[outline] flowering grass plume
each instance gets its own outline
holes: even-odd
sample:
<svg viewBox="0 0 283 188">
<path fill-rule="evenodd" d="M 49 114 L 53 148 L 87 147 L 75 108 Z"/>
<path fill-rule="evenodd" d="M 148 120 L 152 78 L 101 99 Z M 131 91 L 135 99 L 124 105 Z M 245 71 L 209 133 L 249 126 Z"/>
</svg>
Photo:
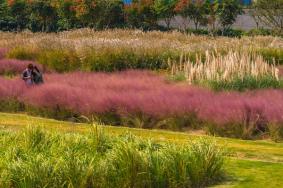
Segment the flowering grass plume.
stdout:
<svg viewBox="0 0 283 188">
<path fill-rule="evenodd" d="M 157 31 L 143 32 L 139 30 L 121 30 L 117 29 L 113 30 L 95 31 L 91 29 L 82 29 L 78 30 L 47 34 L 45 33 L 35 33 L 24 32 L 16 34 L 12 33 L 1 33 L 0 40 L 0 46 L 11 49 L 7 55 L 9 58 L 29 60 L 35 60 L 40 63 L 46 65 L 51 69 L 60 72 L 65 72 L 77 70 L 98 71 L 106 71 L 110 72 L 119 70 L 136 69 L 148 69 L 152 70 L 168 68 L 167 62 L 168 58 L 178 61 L 181 53 L 184 53 L 191 57 L 199 53 L 204 54 L 207 50 L 211 52 L 215 50 L 226 53 L 230 50 L 243 52 L 250 51 L 260 54 L 271 64 L 274 57 L 277 64 L 283 64 L 282 58 L 283 56 L 283 39 L 276 37 L 249 37 L 235 38 L 200 36 L 192 36 L 178 32 L 159 32 Z"/>
<path fill-rule="evenodd" d="M 205 59 L 203 61 L 201 57 L 197 57 L 195 63 L 180 57 L 180 63 L 176 63 L 169 62 L 171 69 L 171 74 L 174 75 L 184 73 L 187 80 L 191 83 L 210 81 L 219 81 L 230 82 L 236 79 L 245 80 L 243 79 L 248 76 L 259 80 L 265 77 L 270 77 L 276 80 L 279 80 L 279 71 L 274 65 L 270 65 L 264 60 L 262 56 L 254 54 L 252 55 L 247 52 L 238 52 L 229 51 L 228 54 L 223 56 L 218 53 L 210 53 L 206 50 Z"/>
<path fill-rule="evenodd" d="M 172 32 L 164 32 L 156 31 L 144 32 L 140 30 L 120 29 L 116 29 L 99 31 L 95 31 L 91 29 L 79 29 L 77 30 L 46 34 L 47 33 L 40 33 L 24 32 L 15 34 L 7 32 L 1 33 L 0 40 L 0 47 L 8 47 L 13 48 L 19 46 L 30 47 L 38 49 L 58 49 L 58 47 L 65 49 L 75 49 L 76 53 L 81 57 L 89 50 L 93 48 L 100 50 L 104 48 L 110 48 L 111 50 L 124 49 L 135 49 L 133 50 L 142 52 L 145 50 L 149 50 L 160 51 L 168 49 L 173 50 L 178 50 L 187 52 L 190 51 L 201 51 L 217 49 L 237 49 L 244 48 L 244 50 L 251 48 L 274 48 L 279 49 L 283 47 L 283 39 L 276 37 L 262 36 L 252 37 L 232 38 L 222 37 L 214 38 L 207 36 L 199 36 L 189 35 L 174 31 Z"/>
</svg>

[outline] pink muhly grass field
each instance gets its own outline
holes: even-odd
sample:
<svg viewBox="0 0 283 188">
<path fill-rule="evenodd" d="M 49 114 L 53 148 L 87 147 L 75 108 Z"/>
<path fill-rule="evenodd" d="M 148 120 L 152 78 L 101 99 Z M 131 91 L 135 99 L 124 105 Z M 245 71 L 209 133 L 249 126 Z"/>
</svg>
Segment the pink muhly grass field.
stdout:
<svg viewBox="0 0 283 188">
<path fill-rule="evenodd" d="M 19 60 L 11 59 L 0 59 L 0 74 L 9 73 L 19 74 L 23 72 L 27 67 L 30 63 L 37 66 L 38 68 L 42 69 L 42 66 L 32 61 Z"/>
<path fill-rule="evenodd" d="M 0 77 L 0 100 L 15 99 L 19 99 L 19 98 L 27 89 L 27 88 L 23 82 L 19 79 L 8 80 L 3 78 L 4 77 Z"/>
<path fill-rule="evenodd" d="M 6 58 L 5 57 L 8 51 L 6 48 L 0 48 L 0 59 Z"/>
<path fill-rule="evenodd" d="M 163 78 L 147 71 L 127 71 L 125 72 L 108 74 L 106 73 L 83 73 L 79 72 L 64 74 L 47 74 L 45 80 L 45 84 L 30 88 L 25 87 L 21 80 L 10 80 L 0 79 L 0 100 L 9 97 L 15 97 L 20 101 L 35 106 L 53 108 L 57 106 L 85 115 L 90 115 L 95 113 L 102 114 L 111 111 L 121 114 L 131 114 L 142 113 L 157 118 L 165 118 L 175 116 L 182 116 L 190 114 L 195 114 L 200 120 L 213 122 L 219 124 L 236 123 L 240 123 L 244 124 L 258 121 L 260 118 L 270 122 L 279 123 L 283 122 L 283 90 L 266 90 L 252 91 L 244 93 L 234 92 L 220 92 L 216 93 L 206 89 L 169 83 Z"/>
</svg>

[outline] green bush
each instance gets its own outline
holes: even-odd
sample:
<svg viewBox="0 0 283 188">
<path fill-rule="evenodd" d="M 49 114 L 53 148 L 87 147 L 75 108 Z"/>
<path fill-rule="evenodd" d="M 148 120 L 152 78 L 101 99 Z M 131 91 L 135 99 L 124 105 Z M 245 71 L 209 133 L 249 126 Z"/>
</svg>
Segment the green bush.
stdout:
<svg viewBox="0 0 283 188">
<path fill-rule="evenodd" d="M 281 123 L 281 125 L 275 124 L 269 124 L 268 127 L 269 133 L 272 140 L 277 141 L 275 142 L 282 141 L 283 139 L 283 127 Z"/>
<path fill-rule="evenodd" d="M 200 85 L 204 85 L 209 87 L 217 91 L 226 90 L 232 90 L 241 91 L 257 89 L 272 88 L 280 88 L 283 86 L 281 80 L 279 81 L 275 79 L 277 78 L 266 76 L 265 77 L 256 79 L 256 78 L 248 76 L 247 76 L 243 78 L 245 79 L 235 79 L 232 81 L 220 81 L 214 80 L 216 81 L 210 81 L 203 83 L 199 83 Z"/>
<path fill-rule="evenodd" d="M 7 56 L 6 54 L 7 58 L 13 59 L 26 60 L 36 60 L 38 55 L 38 52 L 32 49 L 33 48 L 20 47 L 16 47 L 8 51 Z"/>
<path fill-rule="evenodd" d="M 113 51 L 109 50 L 105 51 L 101 50 L 103 51 L 93 51 L 86 56 L 83 62 L 83 65 L 84 69 L 88 69 L 91 71 L 103 71 L 107 72 L 118 71 L 136 67 L 135 63 L 137 62 L 137 58 L 133 53 L 126 51 L 121 50 L 117 51 Z"/>
<path fill-rule="evenodd" d="M 229 29 L 219 30 L 215 31 L 214 34 L 216 34 L 218 36 L 235 37 L 239 38 L 243 36 L 244 32 L 243 30 L 228 28 Z"/>
<path fill-rule="evenodd" d="M 222 180 L 225 174 L 224 167 L 225 152 L 223 148 L 218 146 L 213 140 L 204 139 L 196 140 L 191 143 L 183 145 L 175 145 L 167 143 L 160 144 L 147 140 L 142 140 L 131 135 L 122 135 L 115 137 L 109 135 L 102 131 L 97 127 L 86 134 L 62 133 L 47 132 L 38 127 L 29 127 L 28 129 L 18 132 L 1 132 L 0 135 L 1 146 L 0 151 L 0 186 L 5 187 L 103 187 L 173 187 L 203 187 L 213 184 Z"/>
<path fill-rule="evenodd" d="M 44 117 L 47 118 L 51 118 L 59 120 L 67 120 L 78 121 L 78 119 L 76 119 L 80 116 L 77 113 L 73 112 L 70 110 L 62 108 L 59 106 L 58 106 L 54 108 L 39 107 L 35 107 L 30 105 L 24 105 L 23 108 L 22 112 L 23 111 L 31 115 Z"/>
<path fill-rule="evenodd" d="M 13 49 L 8 53 L 8 57 L 10 58 L 30 60 L 35 60 L 42 65 L 50 70 L 53 70 L 59 72 L 68 72 L 77 70 L 88 71 L 101 71 L 105 72 L 120 71 L 128 69 L 148 69 L 152 70 L 167 69 L 168 67 L 167 61 L 169 58 L 176 60 L 180 58 L 177 52 L 166 50 L 157 52 L 153 50 L 143 51 L 138 51 L 123 49 L 108 49 L 92 50 L 84 55 L 84 58 L 80 59 L 75 51 L 62 49 L 44 50 L 39 50 L 35 52 L 29 48 L 18 47 Z"/>
<path fill-rule="evenodd" d="M 270 63 L 274 63 L 274 62 L 278 65 L 283 65 L 283 49 L 277 48 L 261 48 L 263 49 L 258 49 L 257 52 L 258 53 L 264 57 L 264 59 Z"/>
<path fill-rule="evenodd" d="M 273 35 L 273 34 L 272 30 L 262 28 L 260 29 L 252 29 L 246 32 L 245 33 L 246 36 L 266 36 Z"/>
<path fill-rule="evenodd" d="M 49 69 L 54 70 L 58 72 L 67 72 L 77 70 L 81 67 L 81 63 L 80 60 L 74 51 L 62 50 L 52 50 L 50 51 L 44 51 L 39 54 L 37 59 L 38 63 L 39 63 L 45 66 Z"/>
<path fill-rule="evenodd" d="M 147 52 L 143 53 L 126 50 L 102 50 L 100 51 L 94 50 L 85 57 L 82 63 L 82 69 L 92 71 L 102 71 L 106 72 L 119 71 L 129 69 L 148 69 L 153 70 L 164 69 L 168 68 L 167 62 L 168 58 L 175 58 L 179 57 L 174 53 L 169 51 L 167 52 L 155 53 Z"/>
<path fill-rule="evenodd" d="M 238 138 L 242 139 L 247 140 L 261 139 L 266 137 L 267 136 L 271 136 L 269 137 L 273 138 L 273 135 L 269 134 L 267 134 L 267 125 L 262 126 L 264 127 L 260 127 L 255 123 L 246 124 L 244 123 L 240 124 L 236 123 L 231 123 L 223 125 L 219 125 L 214 123 L 208 123 L 206 126 L 206 130 L 208 134 L 215 135 L 223 137 Z M 261 128 L 262 130 L 258 129 Z"/>
<path fill-rule="evenodd" d="M 0 111 L 3 112 L 20 112 L 25 110 L 25 106 L 24 104 L 19 102 L 15 99 L 10 99 L 6 100 L 0 100 Z"/>
<path fill-rule="evenodd" d="M 209 31 L 206 29 L 196 29 L 198 30 L 194 29 L 188 29 L 185 31 L 189 34 L 200 35 L 209 35 Z"/>
</svg>

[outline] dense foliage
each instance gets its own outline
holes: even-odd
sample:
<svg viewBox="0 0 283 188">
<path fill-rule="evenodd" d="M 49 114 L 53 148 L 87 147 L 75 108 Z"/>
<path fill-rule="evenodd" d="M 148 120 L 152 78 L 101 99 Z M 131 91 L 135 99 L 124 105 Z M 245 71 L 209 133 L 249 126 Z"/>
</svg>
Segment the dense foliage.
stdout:
<svg viewBox="0 0 283 188">
<path fill-rule="evenodd" d="M 171 19 L 178 14 L 194 22 L 197 29 L 200 24 L 204 26 L 208 24 L 208 15 L 212 15 L 215 10 L 217 18 L 224 27 L 231 25 L 235 20 L 236 16 L 241 13 L 241 6 L 237 0 L 232 0 L 214 3 L 215 8 L 211 9 L 211 0 L 198 0 L 197 2 L 185 0 L 135 0 L 130 4 L 124 4 L 122 0 L 81 0 L 83 1 L 72 0 L 65 1 L 57 0 L 0 0 L 0 30 L 9 31 L 20 31 L 26 29 L 36 32 L 40 31 L 45 32 L 50 32 L 54 31 L 67 30 L 75 28 L 89 27 L 97 29 L 120 27 L 126 27 L 148 29 L 158 29 L 158 19 L 164 19 L 167 27 L 169 29 Z"/>
<path fill-rule="evenodd" d="M 275 37 L 252 37 L 234 38 L 199 36 L 191 36 L 178 32 L 143 32 L 139 30 L 116 30 L 94 31 L 90 29 L 79 30 L 55 33 L 32 33 L 28 32 L 14 33 L 5 32 L 0 34 L 0 54 L 0 58 L 15 58 L 19 60 L 7 59 L 0 60 L 0 74 L 6 76 L 0 78 L 0 110 L 14 112 L 26 112 L 31 114 L 61 119 L 79 120 L 80 115 L 92 116 L 106 124 L 145 128 L 160 128 L 178 130 L 195 129 L 203 129 L 213 134 L 250 139 L 269 136 L 275 139 L 282 139 L 282 109 L 280 103 L 282 96 L 282 91 L 269 89 L 262 91 L 243 91 L 247 89 L 264 88 L 282 88 L 279 69 L 273 63 L 282 64 L 282 39 Z M 118 73 L 85 73 L 95 71 L 119 71 L 127 69 L 151 69 L 167 75 L 168 71 L 168 59 L 176 64 L 179 69 L 189 73 L 186 77 L 191 79 L 194 84 L 206 85 L 218 90 L 240 90 L 245 92 L 214 92 L 207 89 L 200 89 L 186 83 L 179 84 L 171 83 L 166 79 L 147 72 L 134 71 Z M 11 75 L 19 74 L 30 61 L 36 62 L 44 68 L 58 73 L 45 73 L 45 84 L 38 87 L 27 88 L 19 77 L 11 79 Z M 71 72 L 64 74 L 57 74 L 63 72 Z"/>
<path fill-rule="evenodd" d="M 0 26 L 1 30 L 20 31 L 18 30 L 29 29 L 32 31 L 40 31 L 47 32 L 63 30 L 69 30 L 67 29 L 86 27 L 101 28 L 118 27 L 119 25 L 124 23 L 123 10 L 123 3 L 119 0 L 87 0 L 79 1 L 71 0 L 67 1 L 53 0 L 38 0 L 34 1 L 20 0 L 0 0 Z"/>
<path fill-rule="evenodd" d="M 58 187 L 66 188 L 71 187 L 79 187 L 83 188 L 92 187 L 135 187 L 139 188 L 148 187 L 169 187 L 173 188 L 184 187 L 203 187 L 221 181 L 225 175 L 224 166 L 225 153 L 221 146 L 217 146 L 216 141 L 205 139 L 201 139 L 178 145 L 167 143 L 159 143 L 148 140 L 143 140 L 130 134 L 113 137 L 113 135 L 107 134 L 97 127 L 93 127 L 89 134 L 61 133 L 47 132 L 40 128 L 36 127 L 31 127 L 23 131 L 17 132 L 0 132 L 0 187 L 13 187 L 17 188 L 28 187 L 38 188 L 43 187 L 49 188 Z"/>
</svg>

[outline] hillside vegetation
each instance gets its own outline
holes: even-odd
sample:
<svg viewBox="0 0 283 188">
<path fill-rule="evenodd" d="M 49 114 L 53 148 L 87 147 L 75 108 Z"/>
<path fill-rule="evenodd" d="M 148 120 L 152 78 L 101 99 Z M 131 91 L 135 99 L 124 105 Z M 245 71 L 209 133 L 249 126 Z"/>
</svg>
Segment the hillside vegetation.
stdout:
<svg viewBox="0 0 283 188">
<path fill-rule="evenodd" d="M 3 32 L 0 36 L 0 59 L 0 104 L 2 112 L 26 112 L 30 114 L 64 120 L 81 121 L 80 117 L 85 116 L 107 124 L 140 128 L 157 128 L 183 131 L 189 129 L 203 130 L 209 134 L 246 139 L 254 139 L 271 138 L 276 141 L 283 140 L 282 115 L 282 90 L 283 84 L 279 65 L 282 64 L 282 52 L 283 42 L 282 38 L 261 36 L 253 37 L 232 38 L 187 35 L 176 31 L 172 32 L 160 32 L 156 31 L 146 32 L 138 30 L 115 30 L 96 31 L 89 29 L 78 30 L 55 33 L 31 33 L 27 32 L 15 33 Z M 44 72 L 45 83 L 36 87 L 27 88 L 19 76 L 24 68 L 31 62 Z"/>
<path fill-rule="evenodd" d="M 100 126 L 99 130 L 102 129 L 105 134 L 112 135 L 113 138 L 122 135 L 133 136 L 145 140 L 149 139 L 153 142 L 158 144 L 166 143 L 168 142 L 175 145 L 181 145 L 202 138 L 215 140 L 220 145 L 225 147 L 229 153 L 229 157 L 225 163 L 225 168 L 228 176 L 224 184 L 216 186 L 217 187 L 279 187 L 282 185 L 281 175 L 283 171 L 283 145 L 280 143 L 276 143 L 268 141 L 243 141 L 234 139 L 214 138 L 195 134 L 179 133 L 165 131 L 149 130 L 133 129 L 118 127 Z M 1 113 L 0 116 L 1 135 L 14 134 L 19 131 L 24 130 L 29 126 L 42 127 L 49 131 L 64 135 L 67 134 L 74 134 L 80 137 L 79 135 L 89 135 L 90 130 L 93 130 L 95 135 L 95 129 L 91 129 L 90 125 L 82 124 L 77 124 L 46 119 L 22 115 L 5 114 Z"/>
</svg>

